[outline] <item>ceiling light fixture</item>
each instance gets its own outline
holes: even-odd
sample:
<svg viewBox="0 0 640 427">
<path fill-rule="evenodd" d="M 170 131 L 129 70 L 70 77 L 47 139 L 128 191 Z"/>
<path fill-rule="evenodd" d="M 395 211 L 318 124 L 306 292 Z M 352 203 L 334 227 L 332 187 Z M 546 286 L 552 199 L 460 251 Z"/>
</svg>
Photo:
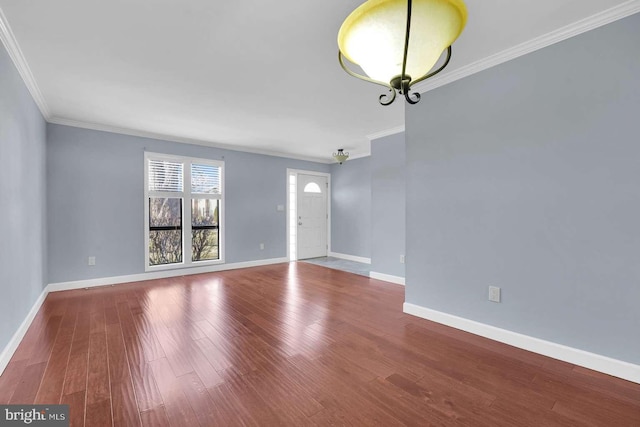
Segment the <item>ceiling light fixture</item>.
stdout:
<svg viewBox="0 0 640 427">
<path fill-rule="evenodd" d="M 343 152 L 345 151 L 341 148 L 342 149 L 338 149 L 337 153 L 333 153 L 333 156 L 339 164 L 341 164 L 346 161 L 349 157 L 349 153 L 347 152 Z"/>
<path fill-rule="evenodd" d="M 366 81 L 388 87 L 391 93 L 380 95 L 379 100 L 382 105 L 389 105 L 395 100 L 397 92 L 404 96 L 409 104 L 416 104 L 420 99 L 420 93 L 411 93 L 412 86 L 442 71 L 448 64 L 451 57 L 451 45 L 460 35 L 465 25 L 467 17 L 467 10 L 463 0 L 368 0 L 352 12 L 343 23 L 338 34 L 339 62 L 343 69 L 350 75 Z M 366 75 L 361 75 L 347 68 L 344 62 L 344 57 L 354 64 L 359 65 Z M 436 65 L 445 48 L 448 52 L 444 63 L 434 71 L 429 71 Z"/>
</svg>

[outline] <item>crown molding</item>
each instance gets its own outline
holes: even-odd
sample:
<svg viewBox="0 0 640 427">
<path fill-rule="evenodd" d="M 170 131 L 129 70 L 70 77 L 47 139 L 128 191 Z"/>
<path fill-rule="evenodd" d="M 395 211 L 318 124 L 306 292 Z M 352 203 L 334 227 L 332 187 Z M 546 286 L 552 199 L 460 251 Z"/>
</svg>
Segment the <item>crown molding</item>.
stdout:
<svg viewBox="0 0 640 427">
<path fill-rule="evenodd" d="M 49 109 L 24 56 L 13 33 L 6 17 L 0 8 L 0 40 L 5 47 L 8 53 L 31 95 L 38 107 L 45 120 L 49 120 L 50 114 Z"/>
<path fill-rule="evenodd" d="M 634 14 L 640 12 L 640 0 L 631 0 L 624 3 L 541 36 L 530 40 L 447 73 L 436 76 L 414 86 L 417 92 L 423 93 L 511 60 L 575 36 L 602 26 Z"/>
<path fill-rule="evenodd" d="M 127 128 L 81 121 L 57 117 L 52 117 L 47 120 L 49 123 L 79 128 L 146 138 L 197 145 L 213 148 L 223 149 L 232 151 L 286 158 L 290 159 L 314 162 L 315 163 L 329 164 L 333 163 L 333 158 L 329 159 L 297 155 L 289 153 L 259 149 L 243 146 L 186 138 L 177 136 Z"/>
<path fill-rule="evenodd" d="M 350 153 L 348 159 L 344 162 L 346 162 L 363 158 L 370 157 L 371 155 L 370 151 L 360 152 L 354 154 L 345 149 L 345 150 Z M 338 163 L 334 160 L 335 161 L 329 162 L 333 165 L 338 165 Z"/>
<path fill-rule="evenodd" d="M 374 133 L 366 135 L 366 138 L 370 141 L 384 137 L 400 133 L 405 131 L 405 126 L 403 123 L 403 125 L 391 128 Z"/>
</svg>

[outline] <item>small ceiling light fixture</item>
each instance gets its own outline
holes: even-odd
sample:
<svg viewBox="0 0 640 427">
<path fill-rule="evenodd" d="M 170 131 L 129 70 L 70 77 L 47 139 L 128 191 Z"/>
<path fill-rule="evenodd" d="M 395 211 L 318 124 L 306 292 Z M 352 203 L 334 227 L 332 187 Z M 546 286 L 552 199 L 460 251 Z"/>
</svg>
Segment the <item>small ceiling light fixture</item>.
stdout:
<svg viewBox="0 0 640 427">
<path fill-rule="evenodd" d="M 342 149 L 338 149 L 337 153 L 333 153 L 333 156 L 339 164 L 341 164 L 346 161 L 349 157 L 349 153 L 347 152 L 343 152 L 345 151 L 341 148 Z"/>
<path fill-rule="evenodd" d="M 448 64 L 451 57 L 451 45 L 460 35 L 466 23 L 467 11 L 465 3 L 461 0 L 368 0 L 352 12 L 343 23 L 338 33 L 339 63 L 348 74 L 366 81 L 388 87 L 391 93 L 380 95 L 379 100 L 382 105 L 389 105 L 395 100 L 397 91 L 404 96 L 409 104 L 416 104 L 420 99 L 420 93 L 411 93 L 412 86 L 442 71 Z M 343 56 L 360 67 L 367 75 L 362 75 L 348 69 L 344 62 Z M 448 53 L 442 66 L 430 72 L 435 65 L 445 49 Z"/>
</svg>

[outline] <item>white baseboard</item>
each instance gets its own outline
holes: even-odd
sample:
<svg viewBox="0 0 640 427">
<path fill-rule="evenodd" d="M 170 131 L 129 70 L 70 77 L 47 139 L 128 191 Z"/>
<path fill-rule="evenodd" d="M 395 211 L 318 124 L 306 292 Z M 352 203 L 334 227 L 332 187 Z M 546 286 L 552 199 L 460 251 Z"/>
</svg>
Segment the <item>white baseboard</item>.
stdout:
<svg viewBox="0 0 640 427">
<path fill-rule="evenodd" d="M 640 365 L 634 364 L 544 340 L 503 329 L 420 306 L 405 302 L 402 310 L 406 313 L 452 327 L 497 341 L 553 358 L 594 370 L 640 384 Z"/>
<path fill-rule="evenodd" d="M 399 284 L 404 286 L 405 284 L 405 279 L 404 277 L 385 274 L 371 271 L 369 274 L 370 278 L 389 282 Z"/>
<path fill-rule="evenodd" d="M 368 258 L 345 254 L 334 252 L 329 251 L 328 256 L 352 261 L 357 262 L 368 264 L 371 264 L 371 258 Z"/>
<path fill-rule="evenodd" d="M 49 284 L 48 288 L 50 292 L 60 291 L 118 284 L 125 283 L 158 279 L 221 271 L 244 268 L 275 264 L 288 262 L 287 257 L 277 258 L 260 260 L 225 264 L 221 264 L 183 269 L 177 269 L 119 276 L 107 277 L 75 281 L 54 283 Z"/>
<path fill-rule="evenodd" d="M 0 374 L 1 376 L 18 346 L 24 337 L 32 322 L 45 299 L 49 291 L 48 287 L 45 287 L 18 329 L 16 331 L 8 343 L 0 354 Z"/>
</svg>

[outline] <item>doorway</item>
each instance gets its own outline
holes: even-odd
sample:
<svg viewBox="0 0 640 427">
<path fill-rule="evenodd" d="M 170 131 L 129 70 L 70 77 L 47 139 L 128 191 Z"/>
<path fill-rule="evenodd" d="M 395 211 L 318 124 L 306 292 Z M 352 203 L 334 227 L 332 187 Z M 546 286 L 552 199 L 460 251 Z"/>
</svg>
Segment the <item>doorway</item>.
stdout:
<svg viewBox="0 0 640 427">
<path fill-rule="evenodd" d="M 330 244 L 330 174 L 317 172 L 287 169 L 287 176 L 288 189 L 287 196 L 287 222 L 288 258 L 292 261 L 300 259 L 305 259 L 328 256 Z"/>
</svg>

